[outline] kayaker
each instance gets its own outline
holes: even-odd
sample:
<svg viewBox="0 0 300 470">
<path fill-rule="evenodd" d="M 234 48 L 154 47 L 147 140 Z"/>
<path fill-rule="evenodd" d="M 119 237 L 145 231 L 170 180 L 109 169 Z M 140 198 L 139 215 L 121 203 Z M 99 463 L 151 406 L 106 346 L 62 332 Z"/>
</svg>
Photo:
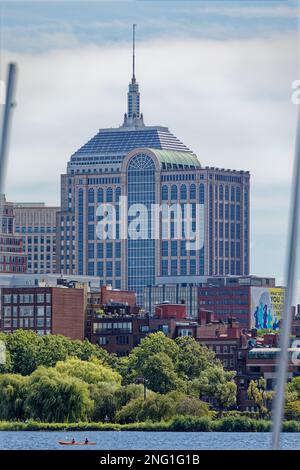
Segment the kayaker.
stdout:
<svg viewBox="0 0 300 470">
<path fill-rule="evenodd" d="M 89 442 L 88 438 L 85 439 L 85 444 L 88 444 Z"/>
<path fill-rule="evenodd" d="M 74 438 L 73 438 L 71 442 L 73 443 L 71 444 L 75 444 L 75 442 L 76 442 Z"/>
</svg>

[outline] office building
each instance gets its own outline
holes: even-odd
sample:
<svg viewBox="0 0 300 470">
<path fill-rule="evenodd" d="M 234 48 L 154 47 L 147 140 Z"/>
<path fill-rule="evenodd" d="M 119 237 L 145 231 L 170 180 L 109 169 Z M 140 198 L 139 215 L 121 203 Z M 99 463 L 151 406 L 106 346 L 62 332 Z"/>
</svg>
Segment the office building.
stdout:
<svg viewBox="0 0 300 470">
<path fill-rule="evenodd" d="M 28 259 L 28 273 L 56 273 L 56 218 L 59 207 L 48 207 L 43 203 L 14 203 L 15 221 L 15 226 L 16 232 L 22 236 L 23 242 L 23 249 Z"/>
<path fill-rule="evenodd" d="M 7 202 L 4 195 L 0 196 L 0 268 L 0 273 L 23 273 L 27 272 L 27 257 L 23 250 L 22 237 L 15 232 L 15 217 L 13 204 Z"/>
<path fill-rule="evenodd" d="M 170 279 L 183 279 L 195 276 L 230 275 L 249 275 L 249 172 L 203 166 L 197 155 L 171 133 L 166 126 L 146 126 L 140 108 L 140 93 L 134 69 L 128 93 L 128 102 L 123 124 L 117 128 L 100 129 L 97 134 L 72 155 L 67 166 L 67 172 L 61 177 L 61 210 L 58 217 L 57 248 L 57 272 L 100 277 L 103 284 L 110 284 L 115 288 L 132 290 L 137 293 L 139 306 L 143 304 L 144 286 L 155 285 L 157 278 Z M 106 203 L 116 208 L 115 231 L 106 240 L 99 236 L 99 224 L 103 218 L 98 209 Z M 167 237 L 161 214 L 154 221 L 149 215 L 154 204 L 167 207 L 171 210 L 169 232 Z M 200 238 L 197 247 L 188 246 L 189 234 L 183 226 L 187 220 L 191 220 L 191 229 Z M 136 215 L 140 215 L 141 224 L 138 236 L 134 237 L 127 233 L 127 226 L 134 224 Z M 121 219 L 124 196 L 128 219 Z M 131 211 L 136 204 L 144 205 L 142 211 Z M 154 235 L 155 223 L 159 234 Z"/>
</svg>

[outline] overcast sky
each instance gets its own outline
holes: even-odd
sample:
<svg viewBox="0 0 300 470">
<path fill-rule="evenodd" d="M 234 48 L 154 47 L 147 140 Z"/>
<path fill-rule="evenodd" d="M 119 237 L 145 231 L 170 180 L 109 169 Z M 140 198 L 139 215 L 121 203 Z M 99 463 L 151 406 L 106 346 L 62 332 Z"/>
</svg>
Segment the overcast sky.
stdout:
<svg viewBox="0 0 300 470">
<path fill-rule="evenodd" d="M 0 2 L 1 21 L 0 32 L 0 73 L 4 79 L 4 65 L 10 60 L 18 61 L 19 69 L 16 109 L 14 115 L 7 188 L 7 199 L 22 201 L 44 201 L 48 204 L 59 204 L 60 174 L 64 173 L 69 156 L 103 127 L 113 127 L 121 124 L 126 107 L 126 94 L 131 72 L 131 24 L 137 22 L 137 78 L 140 85 L 142 110 L 147 125 L 167 125 L 173 133 L 198 155 L 202 165 L 251 171 L 251 226 L 252 252 L 251 273 L 259 275 L 273 275 L 282 281 L 295 127 L 295 107 L 291 102 L 291 84 L 297 78 L 298 32 L 297 3 L 293 1 L 220 2 L 186 1 L 134 1 L 54 2 L 24 1 Z"/>
</svg>

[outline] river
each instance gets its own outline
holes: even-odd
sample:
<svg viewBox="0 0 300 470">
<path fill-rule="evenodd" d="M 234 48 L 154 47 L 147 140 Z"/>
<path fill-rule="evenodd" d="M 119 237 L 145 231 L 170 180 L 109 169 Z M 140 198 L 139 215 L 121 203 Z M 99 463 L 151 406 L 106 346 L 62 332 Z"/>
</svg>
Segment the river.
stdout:
<svg viewBox="0 0 300 470">
<path fill-rule="evenodd" d="M 71 432 L 17 431 L 0 431 L 0 450 L 42 450 L 71 449 L 126 450 L 208 450 L 212 449 L 217 450 L 247 450 L 270 449 L 271 435 L 268 433 L 222 433 L 210 432 L 206 433 L 200 432 L 101 432 L 94 431 L 69 433 Z M 300 433 L 283 433 L 281 445 L 283 449 L 300 450 Z M 76 441 L 83 441 L 87 436 L 90 441 L 96 441 L 96 446 L 62 446 L 58 444 L 57 440 L 70 440 L 74 437 Z"/>
</svg>

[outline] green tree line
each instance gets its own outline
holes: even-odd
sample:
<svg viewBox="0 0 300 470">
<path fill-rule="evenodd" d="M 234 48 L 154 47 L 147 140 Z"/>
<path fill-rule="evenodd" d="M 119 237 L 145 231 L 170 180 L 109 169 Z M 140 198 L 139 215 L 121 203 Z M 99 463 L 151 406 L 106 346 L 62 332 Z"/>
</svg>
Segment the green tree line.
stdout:
<svg viewBox="0 0 300 470">
<path fill-rule="evenodd" d="M 51 423 L 104 422 L 127 424 L 146 421 L 161 422 L 179 417 L 203 419 L 210 419 L 235 409 L 236 395 L 235 373 L 226 371 L 213 352 L 198 343 L 192 338 L 169 339 L 161 332 L 151 334 L 142 340 L 139 346 L 133 349 L 128 357 L 120 358 L 110 355 L 103 349 L 86 341 L 74 341 L 62 336 L 53 335 L 41 336 L 29 331 L 19 330 L 11 334 L 0 335 L 0 339 L 6 343 L 6 363 L 0 366 L 0 421 L 19 421 L 32 420 Z M 267 391 L 265 381 L 261 379 L 250 383 L 247 395 L 257 404 L 259 418 L 270 417 L 272 392 Z M 286 415 L 288 419 L 300 418 L 300 378 L 292 380 L 287 387 Z M 144 387 L 140 382 L 146 384 L 146 398 Z"/>
</svg>

